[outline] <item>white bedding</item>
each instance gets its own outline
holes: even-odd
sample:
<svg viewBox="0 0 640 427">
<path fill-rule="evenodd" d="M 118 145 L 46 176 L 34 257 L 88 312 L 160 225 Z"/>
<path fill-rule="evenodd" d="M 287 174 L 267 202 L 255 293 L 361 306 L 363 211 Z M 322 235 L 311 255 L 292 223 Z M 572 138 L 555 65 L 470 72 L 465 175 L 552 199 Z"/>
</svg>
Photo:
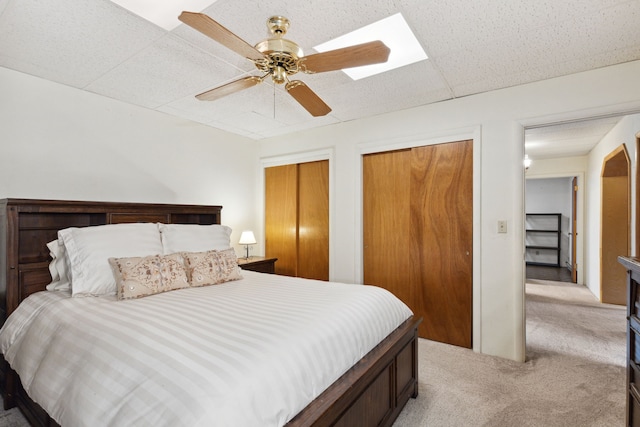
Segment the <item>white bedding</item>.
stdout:
<svg viewBox="0 0 640 427">
<path fill-rule="evenodd" d="M 21 379 L 29 395 L 63 426 L 280 426 L 286 423 L 412 314 L 403 303 L 381 288 L 314 281 L 243 271 L 244 279 L 207 287 L 182 289 L 134 300 L 117 301 L 112 296 L 75 298 L 64 292 L 40 292 L 24 300 L 0 331 L 0 350 Z"/>
</svg>

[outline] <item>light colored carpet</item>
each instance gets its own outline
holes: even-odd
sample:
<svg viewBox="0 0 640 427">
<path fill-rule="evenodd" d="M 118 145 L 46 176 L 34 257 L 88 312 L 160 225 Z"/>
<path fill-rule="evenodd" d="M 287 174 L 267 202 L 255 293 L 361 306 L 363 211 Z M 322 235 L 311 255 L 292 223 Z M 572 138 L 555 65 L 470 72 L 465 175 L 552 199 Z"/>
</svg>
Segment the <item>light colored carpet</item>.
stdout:
<svg viewBox="0 0 640 427">
<path fill-rule="evenodd" d="M 585 287 L 569 283 L 529 280 L 526 289 L 527 362 L 521 363 L 475 353 L 470 350 L 421 339 L 419 343 L 419 395 L 417 399 L 411 399 L 393 427 L 440 426 L 581 426 L 623 426 L 625 419 L 625 403 L 626 311 L 625 307 L 601 304 Z"/>
<path fill-rule="evenodd" d="M 411 399 L 393 427 L 487 426 L 604 427 L 624 425 L 625 414 L 625 367 L 626 343 L 625 336 L 626 312 L 624 307 L 600 304 L 586 288 L 569 283 L 530 280 L 527 286 L 527 363 L 520 363 L 475 353 L 470 350 L 421 339 L 419 343 L 419 395 L 417 399 Z M 0 411 L 0 426 L 21 427 L 29 425 L 16 409 L 8 411 Z"/>
<path fill-rule="evenodd" d="M 2 410 L 0 405 L 0 427 L 27 427 L 30 425 L 16 407 L 7 411 Z"/>
</svg>

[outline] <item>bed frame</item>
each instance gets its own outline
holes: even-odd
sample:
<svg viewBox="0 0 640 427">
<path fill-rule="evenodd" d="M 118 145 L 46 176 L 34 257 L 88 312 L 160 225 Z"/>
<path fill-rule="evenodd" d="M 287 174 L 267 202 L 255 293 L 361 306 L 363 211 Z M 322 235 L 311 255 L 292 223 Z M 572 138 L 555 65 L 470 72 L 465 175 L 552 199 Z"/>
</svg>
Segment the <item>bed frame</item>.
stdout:
<svg viewBox="0 0 640 427">
<path fill-rule="evenodd" d="M 65 228 L 136 222 L 150 222 L 200 224 L 220 224 L 222 206 L 65 201 L 18 199 L 0 199 L 0 320 L 2 324 L 26 296 L 44 289 L 51 280 L 48 268 L 50 258 L 46 243 L 56 239 L 58 230 Z M 405 322 L 289 422 L 286 426 L 391 426 L 410 397 L 418 397 L 417 328 L 421 320 L 413 317 Z M 17 406 L 33 426 L 57 426 L 56 422 L 36 403 L 31 400 L 22 387 L 19 376 L 1 359 L 0 380 L 5 410 Z"/>
</svg>

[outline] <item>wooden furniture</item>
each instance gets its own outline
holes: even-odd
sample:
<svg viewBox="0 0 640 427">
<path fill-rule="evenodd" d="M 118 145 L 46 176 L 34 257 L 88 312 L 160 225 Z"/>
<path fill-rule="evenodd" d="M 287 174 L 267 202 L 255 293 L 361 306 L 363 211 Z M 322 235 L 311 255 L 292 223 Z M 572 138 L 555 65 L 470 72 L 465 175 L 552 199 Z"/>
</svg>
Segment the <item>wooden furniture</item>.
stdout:
<svg viewBox="0 0 640 427">
<path fill-rule="evenodd" d="M 525 259 L 527 265 L 531 265 L 561 267 L 561 222 L 562 214 L 556 213 L 527 213 L 525 216 Z"/>
<path fill-rule="evenodd" d="M 627 271 L 627 377 L 626 386 L 627 390 L 626 397 L 626 425 L 640 427 L 640 291 L 640 259 L 619 256 L 618 260 L 624 267 Z"/>
<path fill-rule="evenodd" d="M 244 270 L 248 270 L 252 271 L 268 273 L 273 274 L 275 273 L 275 264 L 278 258 L 270 258 L 255 256 L 247 258 L 238 258 L 238 265 Z"/>
<path fill-rule="evenodd" d="M 207 224 L 220 224 L 222 207 L 181 205 L 6 199 L 0 201 L 0 304 L 3 322 L 28 295 L 43 290 L 51 280 L 48 270 L 49 257 L 46 243 L 56 238 L 58 229 L 128 222 L 153 222 Z M 418 392 L 417 328 L 422 319 L 411 317 L 399 327 L 289 422 L 288 426 L 332 425 L 339 426 L 390 426 L 410 397 L 416 397 Z M 33 426 L 52 426 L 57 425 L 40 406 L 31 400 L 22 387 L 19 376 L 2 360 L 1 381 L 5 410 L 17 405 Z"/>
<path fill-rule="evenodd" d="M 318 161 L 265 168 L 265 256 L 278 258 L 276 269 L 277 274 L 323 280 L 329 280 L 329 160 Z"/>
<path fill-rule="evenodd" d="M 425 319 L 419 330 L 420 337 L 469 348 L 472 346 L 473 214 L 473 141 L 469 140 L 363 155 L 363 233 L 364 283 L 386 288 L 409 306 L 416 315 Z"/>
</svg>

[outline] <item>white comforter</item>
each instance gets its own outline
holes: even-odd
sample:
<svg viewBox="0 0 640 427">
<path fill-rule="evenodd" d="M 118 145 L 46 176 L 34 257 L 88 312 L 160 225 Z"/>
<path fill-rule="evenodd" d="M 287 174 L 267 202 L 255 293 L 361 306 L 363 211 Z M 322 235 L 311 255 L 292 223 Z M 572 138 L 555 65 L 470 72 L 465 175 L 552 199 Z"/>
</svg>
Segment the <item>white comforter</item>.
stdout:
<svg viewBox="0 0 640 427">
<path fill-rule="evenodd" d="M 287 422 L 413 313 L 387 291 L 375 287 L 321 282 L 243 271 L 244 279 L 219 285 L 179 290 L 135 300 L 116 301 L 114 297 L 73 298 L 62 292 L 43 292 L 30 296 L 7 321 L 0 332 L 0 350 L 13 369 L 18 372 L 29 395 L 63 426 L 280 426 Z"/>
</svg>

